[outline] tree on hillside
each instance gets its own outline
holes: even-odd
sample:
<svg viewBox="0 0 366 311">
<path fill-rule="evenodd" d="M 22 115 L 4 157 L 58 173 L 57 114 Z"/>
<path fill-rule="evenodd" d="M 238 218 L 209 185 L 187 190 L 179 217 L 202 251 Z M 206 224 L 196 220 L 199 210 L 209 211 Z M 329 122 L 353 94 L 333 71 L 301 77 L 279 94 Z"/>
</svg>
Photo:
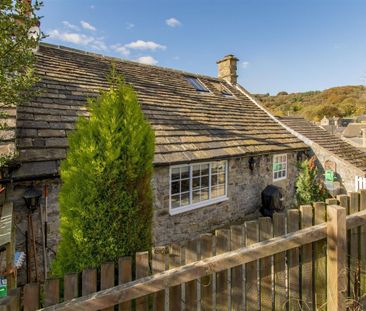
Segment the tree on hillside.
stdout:
<svg viewBox="0 0 366 311">
<path fill-rule="evenodd" d="M 36 78 L 33 73 L 33 67 L 35 60 L 34 52 L 32 50 L 36 48 L 42 35 L 30 35 L 31 28 L 39 24 L 39 18 L 36 14 L 43 3 L 36 1 L 32 4 L 30 0 L 15 1 L 13 0 L 1 0 L 0 3 L 0 93 L 0 103 L 7 106 L 21 103 L 24 99 L 28 97 L 32 86 L 36 82 Z"/>
<path fill-rule="evenodd" d="M 323 183 L 320 179 L 318 174 L 318 170 L 315 163 L 316 157 L 314 156 L 308 160 L 303 161 L 299 166 L 300 172 L 297 178 L 296 185 L 296 196 L 298 205 L 304 204 L 308 204 L 319 201 L 324 201 L 328 197 L 328 193 Z"/>
<path fill-rule="evenodd" d="M 76 129 L 69 137 L 69 148 L 66 159 L 61 166 L 62 185 L 59 197 L 61 220 L 61 238 L 52 270 L 54 275 L 62 275 L 68 272 L 77 272 L 87 267 L 96 267 L 107 261 L 115 261 L 121 256 L 130 255 L 137 251 L 146 250 L 151 247 L 152 200 L 151 180 L 154 149 L 154 134 L 140 107 L 134 89 L 114 74 L 108 91 L 102 91 L 99 97 L 88 101 L 89 118 L 82 117 L 77 121 Z"/>
</svg>

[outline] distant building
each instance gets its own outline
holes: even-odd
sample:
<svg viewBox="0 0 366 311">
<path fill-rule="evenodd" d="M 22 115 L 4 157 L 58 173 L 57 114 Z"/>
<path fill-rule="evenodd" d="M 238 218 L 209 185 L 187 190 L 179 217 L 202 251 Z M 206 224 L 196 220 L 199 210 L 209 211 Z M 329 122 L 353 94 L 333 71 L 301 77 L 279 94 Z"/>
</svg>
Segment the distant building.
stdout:
<svg viewBox="0 0 366 311">
<path fill-rule="evenodd" d="M 342 118 L 334 116 L 330 118 L 326 116 L 324 116 L 319 125 L 325 130 L 331 133 L 331 134 L 340 135 L 343 131 L 348 125 L 349 124 L 354 122 L 354 118 Z"/>
<path fill-rule="evenodd" d="M 345 129 L 342 133 L 342 134 L 341 138 L 350 144 L 364 151 L 366 151 L 366 123 L 350 123 Z"/>
<path fill-rule="evenodd" d="M 358 176 L 366 177 L 366 153 L 320 127 L 300 117 L 278 117 L 279 121 L 283 123 L 295 135 L 311 147 L 312 154 L 316 155 L 321 174 L 324 174 L 325 180 L 327 176 L 334 176 L 334 180 L 326 180 L 326 185 L 328 189 L 333 195 L 355 191 L 355 177 Z"/>
</svg>

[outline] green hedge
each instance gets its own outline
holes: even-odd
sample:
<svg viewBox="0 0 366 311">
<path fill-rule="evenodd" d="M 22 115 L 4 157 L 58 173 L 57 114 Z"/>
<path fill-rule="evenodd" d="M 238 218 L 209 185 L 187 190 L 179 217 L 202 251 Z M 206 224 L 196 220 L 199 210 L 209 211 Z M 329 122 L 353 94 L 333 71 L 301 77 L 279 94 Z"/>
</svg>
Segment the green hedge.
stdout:
<svg viewBox="0 0 366 311">
<path fill-rule="evenodd" d="M 107 261 L 115 261 L 121 256 L 130 255 L 138 251 L 151 248 L 152 202 L 151 178 L 153 169 L 152 165 L 154 153 L 154 134 L 140 107 L 135 91 L 120 78 L 113 76 L 110 88 L 95 99 L 89 100 L 88 107 L 90 118 L 80 117 L 76 124 L 76 130 L 69 135 L 69 148 L 66 160 L 62 161 L 61 170 L 62 185 L 59 197 L 61 220 L 61 238 L 52 268 L 53 274 L 59 276 L 69 272 L 77 272 L 88 267 L 96 267 Z"/>
</svg>

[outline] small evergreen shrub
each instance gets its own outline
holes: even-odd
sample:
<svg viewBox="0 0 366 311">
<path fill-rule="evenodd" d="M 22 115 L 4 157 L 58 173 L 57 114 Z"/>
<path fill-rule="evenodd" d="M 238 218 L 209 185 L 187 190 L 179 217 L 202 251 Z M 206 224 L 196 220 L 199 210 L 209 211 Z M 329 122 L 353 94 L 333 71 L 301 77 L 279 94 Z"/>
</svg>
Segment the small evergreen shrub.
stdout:
<svg viewBox="0 0 366 311">
<path fill-rule="evenodd" d="M 150 184 L 153 169 L 152 165 L 154 153 L 154 134 L 142 111 L 133 88 L 125 83 L 123 79 L 113 74 L 110 89 L 102 92 L 99 97 L 88 101 L 89 118 L 82 117 L 78 119 L 75 131 L 69 135 L 69 148 L 66 159 L 62 162 L 61 169 L 62 184 L 59 197 L 60 213 L 60 228 L 61 238 L 52 268 L 53 274 L 59 276 L 69 272 L 78 272 L 88 267 L 96 267 L 106 261 L 115 261 L 121 256 L 130 255 L 138 251 L 150 249 L 151 245 L 152 205 L 152 192 Z"/>
<path fill-rule="evenodd" d="M 297 178 L 296 185 L 296 196 L 298 204 L 308 204 L 319 201 L 323 201 L 329 197 L 328 193 L 323 183 L 319 177 L 317 168 L 315 162 L 317 157 L 313 156 L 313 157 L 300 163 L 299 166 L 300 172 Z"/>
</svg>

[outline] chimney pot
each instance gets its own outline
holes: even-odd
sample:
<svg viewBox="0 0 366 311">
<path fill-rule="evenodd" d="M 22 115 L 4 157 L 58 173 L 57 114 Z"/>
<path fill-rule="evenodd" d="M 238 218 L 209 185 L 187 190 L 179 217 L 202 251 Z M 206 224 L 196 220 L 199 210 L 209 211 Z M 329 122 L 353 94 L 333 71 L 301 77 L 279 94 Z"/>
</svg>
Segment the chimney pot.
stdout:
<svg viewBox="0 0 366 311">
<path fill-rule="evenodd" d="M 237 63 L 239 60 L 234 55 L 230 54 L 229 54 L 222 59 L 218 61 L 217 60 L 218 68 L 218 78 L 223 79 L 230 83 L 231 84 L 236 84 L 238 75 L 237 74 Z"/>
</svg>

